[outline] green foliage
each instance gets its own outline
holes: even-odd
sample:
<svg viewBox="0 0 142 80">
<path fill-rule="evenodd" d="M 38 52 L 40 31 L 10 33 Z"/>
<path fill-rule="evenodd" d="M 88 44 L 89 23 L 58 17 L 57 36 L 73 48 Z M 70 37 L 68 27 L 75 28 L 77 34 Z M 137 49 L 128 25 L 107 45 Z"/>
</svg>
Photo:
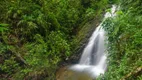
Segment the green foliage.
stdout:
<svg viewBox="0 0 142 80">
<path fill-rule="evenodd" d="M 10 59 L 4 61 L 3 65 L 0 64 L 0 67 L 3 72 L 4 70 L 4 74 L 5 73 L 11 74 L 14 73 L 15 70 L 18 69 L 18 65 L 19 67 L 18 62 L 17 64 L 15 60 L 14 62 L 14 57 L 10 57 Z"/>
<path fill-rule="evenodd" d="M 142 54 L 141 56 L 142 50 L 142 16 L 141 14 L 142 10 L 142 6 L 140 6 L 141 0 L 137 0 L 136 2 L 132 0 L 128 1 L 126 1 L 124 0 L 124 4 L 122 0 L 122 4 L 121 2 L 122 7 L 120 9 L 117 13 L 117 16 L 113 18 L 109 18 L 105 21 L 103 25 L 106 31 L 107 31 L 109 43 L 108 46 L 108 55 L 109 65 L 108 70 L 105 74 L 104 76 L 105 80 L 112 80 L 110 79 L 118 80 L 126 78 L 124 79 L 128 80 L 139 80 L 140 78 L 141 73 L 137 72 L 139 73 L 131 74 L 130 76 L 126 76 L 129 74 L 137 71 L 137 68 L 142 68 Z M 125 3 L 129 3 L 130 4 L 125 4 Z"/>
<path fill-rule="evenodd" d="M 76 42 L 81 42 L 78 40 L 73 38 L 78 32 L 82 27 L 82 25 L 80 28 L 80 25 L 86 22 L 102 15 L 103 9 L 105 9 L 106 8 L 108 4 L 108 0 L 99 0 L 101 1 L 96 0 L 96 1 L 91 0 L 85 1 L 87 0 L 0 0 L 0 13 L 1 11 L 0 20 L 0 78 L 4 78 L 9 78 L 15 80 L 19 80 L 23 79 L 28 80 L 36 79 L 41 80 L 45 79 L 46 80 L 55 80 L 55 73 L 58 66 L 59 62 L 64 61 L 69 57 L 72 55 L 76 45 Z"/>
<path fill-rule="evenodd" d="M 3 32 L 9 29 L 7 29 L 8 24 L 0 24 L 0 32 Z"/>
</svg>

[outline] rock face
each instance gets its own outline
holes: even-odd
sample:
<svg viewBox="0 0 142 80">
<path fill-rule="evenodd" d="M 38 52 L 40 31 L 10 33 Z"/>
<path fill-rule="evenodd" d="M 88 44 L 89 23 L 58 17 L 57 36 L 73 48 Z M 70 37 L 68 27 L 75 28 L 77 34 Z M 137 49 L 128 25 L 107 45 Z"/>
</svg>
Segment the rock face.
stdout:
<svg viewBox="0 0 142 80">
<path fill-rule="evenodd" d="M 95 29 L 99 24 L 99 22 L 96 18 L 95 20 L 93 20 L 85 24 L 79 32 L 77 36 L 76 35 L 76 39 L 78 39 L 77 41 L 78 45 L 77 45 L 73 55 L 67 60 L 63 62 L 60 63 L 60 67 L 62 67 L 57 71 L 56 76 L 56 80 L 93 80 L 90 76 L 85 73 L 81 72 L 77 72 L 70 70 L 66 69 L 68 68 L 67 65 L 74 64 L 78 63 L 79 59 L 81 56 L 81 54 L 83 50 L 88 42 L 91 35 Z"/>
<path fill-rule="evenodd" d="M 88 42 L 89 42 L 89 39 L 95 29 L 99 24 L 100 23 L 100 19 L 94 18 L 96 19 L 94 19 L 90 21 L 85 24 L 84 25 L 75 37 L 74 40 L 78 41 L 76 43 L 76 45 L 74 49 L 73 54 L 70 58 L 69 56 L 69 60 L 68 58 L 67 60 L 60 63 L 62 67 L 62 65 L 66 66 L 64 65 L 74 64 L 78 63 L 80 56 L 81 58 L 81 52 L 82 54 L 83 50 Z"/>
</svg>

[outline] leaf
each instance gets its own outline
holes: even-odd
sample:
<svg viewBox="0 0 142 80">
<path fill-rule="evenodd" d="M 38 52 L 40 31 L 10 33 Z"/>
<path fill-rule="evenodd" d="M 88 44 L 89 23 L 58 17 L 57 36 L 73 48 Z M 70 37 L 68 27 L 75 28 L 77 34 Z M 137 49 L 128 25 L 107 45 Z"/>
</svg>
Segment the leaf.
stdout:
<svg viewBox="0 0 142 80">
<path fill-rule="evenodd" d="M 9 26 L 9 24 L 0 24 L 0 27 L 5 27 Z"/>
<path fill-rule="evenodd" d="M 8 30 L 8 28 L 5 28 L 10 25 L 6 24 L 0 24 L 0 32 L 2 32 Z"/>
</svg>

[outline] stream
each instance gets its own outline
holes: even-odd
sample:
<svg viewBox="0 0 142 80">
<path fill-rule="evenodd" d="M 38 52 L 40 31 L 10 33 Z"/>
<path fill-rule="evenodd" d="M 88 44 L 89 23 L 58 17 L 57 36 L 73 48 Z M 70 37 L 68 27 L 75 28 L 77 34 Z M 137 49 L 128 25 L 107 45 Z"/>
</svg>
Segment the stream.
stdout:
<svg viewBox="0 0 142 80">
<path fill-rule="evenodd" d="M 80 59 L 79 63 L 71 66 L 64 67 L 60 69 L 59 70 L 56 75 L 56 80 L 92 80 L 99 76 L 99 75 L 103 75 L 107 69 L 107 63 L 106 58 L 107 60 L 107 54 L 106 47 L 105 45 L 107 41 L 105 41 L 106 39 L 105 32 L 102 26 L 102 24 L 106 18 L 110 17 L 114 17 L 116 14 L 115 15 L 116 7 L 115 5 L 112 5 L 111 12 L 107 12 L 104 16 L 104 18 L 102 22 L 95 30 L 90 38 L 88 43 L 84 49 Z"/>
</svg>

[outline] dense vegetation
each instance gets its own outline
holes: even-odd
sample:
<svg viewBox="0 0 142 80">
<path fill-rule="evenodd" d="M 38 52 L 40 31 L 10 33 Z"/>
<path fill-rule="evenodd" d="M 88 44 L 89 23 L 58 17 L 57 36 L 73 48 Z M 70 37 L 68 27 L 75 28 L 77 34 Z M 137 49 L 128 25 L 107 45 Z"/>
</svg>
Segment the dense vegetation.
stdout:
<svg viewBox="0 0 142 80">
<path fill-rule="evenodd" d="M 142 80 L 142 0 L 120 0 L 119 5 L 120 3 L 120 9 L 116 12 L 117 16 L 113 18 L 109 18 L 105 21 L 103 25 L 106 31 L 107 31 L 109 43 L 108 48 L 108 57 L 109 65 L 108 70 L 105 74 L 104 76 L 104 80 Z"/>
<path fill-rule="evenodd" d="M 75 46 L 79 46 L 79 40 L 78 42 L 75 36 L 76 36 L 78 32 L 82 27 L 81 25 L 82 25 L 86 22 L 95 18 L 96 17 L 100 17 L 102 13 L 106 8 L 108 4 L 108 0 L 0 0 L 0 13 L 1 11 L 0 20 L 0 79 L 25 80 L 44 80 L 42 79 L 49 80 L 55 80 L 55 72 L 57 68 L 58 62 L 63 61 L 69 57 L 73 52 L 75 48 Z"/>
<path fill-rule="evenodd" d="M 109 18 L 104 22 L 103 26 L 108 33 L 107 34 L 109 43 L 108 48 L 108 64 L 109 66 L 107 71 L 104 76 L 104 80 L 142 80 L 142 20 L 142 0 L 0 0 L 0 14 L 1 12 L 0 19 L 0 79 L 5 80 L 9 79 L 10 80 L 55 80 L 55 73 L 58 66 L 59 62 L 64 61 L 70 57 L 74 52 L 76 48 L 81 44 L 78 34 L 84 24 L 85 23 L 95 18 L 96 19 L 101 18 L 101 16 L 104 12 L 109 6 L 110 4 L 115 3 L 120 5 L 120 9 L 116 12 L 117 16 L 113 18 Z M 81 34 L 85 35 L 84 31 L 82 29 Z"/>
</svg>

